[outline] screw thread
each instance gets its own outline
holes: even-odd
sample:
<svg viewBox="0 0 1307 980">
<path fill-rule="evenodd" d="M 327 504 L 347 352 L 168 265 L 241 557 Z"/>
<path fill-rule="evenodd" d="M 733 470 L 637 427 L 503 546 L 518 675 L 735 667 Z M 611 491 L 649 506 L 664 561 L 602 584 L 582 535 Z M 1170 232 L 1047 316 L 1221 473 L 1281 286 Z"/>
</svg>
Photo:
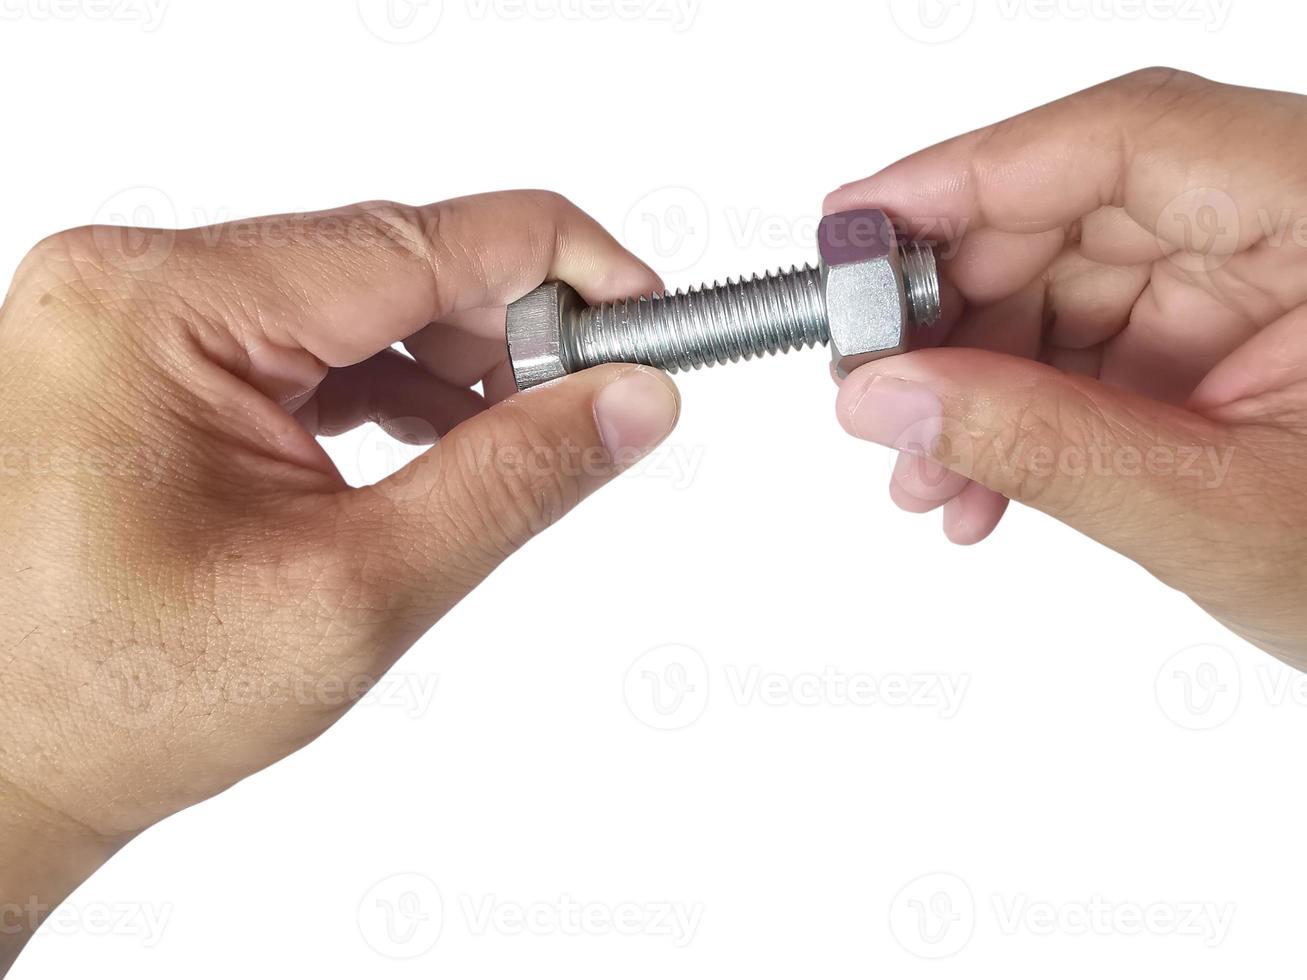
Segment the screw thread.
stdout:
<svg viewBox="0 0 1307 980">
<path fill-rule="evenodd" d="M 562 336 L 565 358 L 573 371 L 611 362 L 641 363 L 674 372 L 828 343 L 828 321 L 820 273 L 814 266 L 799 268 L 692 289 L 603 304 L 583 310 Z"/>
<path fill-rule="evenodd" d="M 911 242 L 900 246 L 900 252 L 909 321 L 918 326 L 928 326 L 938 320 L 941 306 L 940 285 L 935 253 L 932 246 L 918 242 Z"/>
</svg>

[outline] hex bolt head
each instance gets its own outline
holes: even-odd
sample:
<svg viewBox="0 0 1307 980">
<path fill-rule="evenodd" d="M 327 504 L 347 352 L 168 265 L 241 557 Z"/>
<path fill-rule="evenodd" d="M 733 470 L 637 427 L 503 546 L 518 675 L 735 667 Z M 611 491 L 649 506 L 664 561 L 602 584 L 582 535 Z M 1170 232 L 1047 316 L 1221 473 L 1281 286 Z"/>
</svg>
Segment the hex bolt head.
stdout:
<svg viewBox="0 0 1307 980">
<path fill-rule="evenodd" d="M 565 376 L 573 370 L 565 342 L 568 331 L 564 326 L 575 321 L 586 304 L 575 290 L 564 283 L 553 281 L 544 284 L 509 306 L 507 317 L 507 337 L 509 358 L 518 388 L 524 390 Z"/>
</svg>

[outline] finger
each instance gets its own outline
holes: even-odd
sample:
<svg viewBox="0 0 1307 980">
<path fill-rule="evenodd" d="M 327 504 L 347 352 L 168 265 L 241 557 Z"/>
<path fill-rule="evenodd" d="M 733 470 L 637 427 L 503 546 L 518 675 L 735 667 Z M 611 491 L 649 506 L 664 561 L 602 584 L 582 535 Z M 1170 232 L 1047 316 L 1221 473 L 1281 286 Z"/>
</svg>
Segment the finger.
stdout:
<svg viewBox="0 0 1307 980">
<path fill-rule="evenodd" d="M 468 388 L 482 381 L 491 370 L 508 358 L 504 333 L 505 310 L 474 310 L 477 319 L 485 322 L 487 327 L 471 329 L 446 323 L 428 325 L 404 341 L 404 348 L 434 376 L 450 384 Z M 490 325 L 497 323 L 497 337 Z"/>
<path fill-rule="evenodd" d="M 1185 272 L 1164 261 L 1155 265 L 1149 283 L 1133 306 L 1128 327 L 1104 343 L 1100 378 L 1107 382 L 1161 400 L 1178 404 L 1183 403 L 1210 369 L 1257 332 L 1260 324 L 1238 309 L 1219 300 L 1204 289 L 1193 289 Z"/>
<path fill-rule="evenodd" d="M 952 347 L 971 347 L 1034 358 L 1039 352 L 1046 314 L 1047 292 L 1045 281 L 1041 278 L 1033 281 L 1011 295 L 995 303 L 968 311 L 955 328 L 948 343 Z"/>
<path fill-rule="evenodd" d="M 1124 266 L 1144 265 L 1162 259 L 1172 250 L 1159 241 L 1155 229 L 1144 228 L 1128 214 L 1122 206 L 1105 206 L 1087 215 L 1081 221 L 1080 253 L 1086 260 L 1107 265 Z"/>
<path fill-rule="evenodd" d="M 1194 413 L 1057 371 L 1038 362 L 983 351 L 949 348 L 909 353 L 855 370 L 841 390 L 837 406 L 844 427 L 858 437 L 923 454 L 1003 496 L 1036 507 L 1151 567 L 1193 561 L 1181 554 L 1187 543 L 1209 533 L 1206 510 L 1230 476 L 1236 437 L 1229 429 Z M 960 503 L 951 516 L 962 522 L 954 530 L 964 540 L 984 527 L 987 516 Z"/>
<path fill-rule="evenodd" d="M 841 187 L 826 199 L 828 212 L 875 205 L 889 210 L 913 232 L 928 235 L 943 229 L 959 237 L 983 228 L 1029 235 L 1063 227 L 1105 206 L 1121 204 L 1122 178 L 1130 161 L 1124 150 L 1156 107 L 1165 89 L 1180 80 L 1176 73 L 1137 73 L 1090 89 L 921 151 L 866 179 Z"/>
<path fill-rule="evenodd" d="M 970 233 L 957 247 L 955 256 L 946 263 L 948 274 L 969 303 L 984 305 L 1008 297 L 1040 277 L 1063 250 L 1067 235 L 1061 228 L 1028 235 L 990 229 L 979 229 Z"/>
<path fill-rule="evenodd" d="M 893 502 L 901 509 L 911 513 L 927 513 L 945 505 L 965 489 L 970 482 L 967 477 L 949 470 L 939 463 L 915 453 L 902 452 L 897 455 L 890 483 L 890 495 Z"/>
<path fill-rule="evenodd" d="M 312 435 L 335 436 L 370 421 L 379 425 L 394 437 L 411 444 L 428 444 L 485 408 L 485 401 L 477 392 L 439 382 L 414 361 L 393 350 L 386 350 L 361 363 L 331 371 L 308 402 L 294 414 Z"/>
<path fill-rule="evenodd" d="M 943 525 L 946 536 L 955 544 L 967 546 L 981 542 L 993 532 L 1003 517 L 1009 502 L 1005 496 L 975 482 L 969 482 L 963 491 L 945 505 L 943 513 Z"/>
<path fill-rule="evenodd" d="M 656 288 L 657 277 L 588 216 L 560 196 L 533 190 L 480 195 L 419 207 L 377 201 L 315 214 L 267 218 L 244 223 L 245 235 L 238 240 L 221 226 L 188 233 L 180 240 L 191 259 L 224 268 L 226 283 L 246 284 L 261 315 L 239 322 L 246 346 L 272 359 L 279 350 L 304 350 L 331 367 L 356 363 L 431 324 L 477 309 L 506 306 L 548 278 L 565 279 L 590 301 L 622 297 Z M 276 245 L 265 230 L 277 228 Z"/>
<path fill-rule="evenodd" d="M 430 622 L 490 573 L 502 560 L 656 445 L 673 427 L 680 407 L 674 386 L 660 371 L 626 365 L 604 365 L 509 398 L 453 430 L 431 451 L 369 490 L 352 492 L 344 500 L 346 536 L 374 569 L 383 569 L 397 603 L 413 603 Z"/>
<path fill-rule="evenodd" d="M 493 368 L 486 377 L 484 383 L 484 394 L 489 404 L 496 404 L 518 393 L 517 383 L 512 366 L 506 359 Z"/>
<path fill-rule="evenodd" d="M 840 188 L 826 199 L 828 212 L 878 205 L 892 213 L 912 234 L 955 241 L 982 228 L 1029 235 L 1069 226 L 1105 207 L 1121 207 L 1131 221 L 1177 249 L 1192 246 L 1193 219 L 1205 209 L 1217 212 L 1223 219 L 1221 247 L 1237 252 L 1263 235 L 1257 216 L 1283 196 L 1284 180 L 1274 161 L 1283 158 L 1285 138 L 1292 139 L 1294 153 L 1307 148 L 1307 136 L 1297 124 L 1298 105 L 1294 98 L 1214 83 L 1199 77 L 1167 69 L 1149 69 L 1123 77 L 920 152 L 867 179 Z M 1192 168 L 1192 160 L 1218 160 L 1199 173 Z"/>
<path fill-rule="evenodd" d="M 1055 260 L 1047 272 L 1046 317 L 1045 342 L 1055 347 L 1074 349 L 1090 348 L 1103 343 L 1126 328 L 1135 305 L 1149 281 L 1152 266 L 1145 264 L 1127 266 L 1107 265 L 1090 260 L 1077 250 L 1068 250 Z"/>
<path fill-rule="evenodd" d="M 1307 382 L 1307 307 L 1289 313 L 1259 332 L 1218 364 L 1199 384 L 1189 400 L 1190 407 L 1230 421 L 1247 421 L 1258 418 L 1277 419 L 1299 428 L 1307 422 L 1302 416 L 1301 399 L 1289 397 L 1289 392 Z"/>
<path fill-rule="evenodd" d="M 955 543 L 975 544 L 992 532 L 1005 511 L 1005 499 L 987 490 L 974 489 L 976 484 L 961 474 L 950 471 L 935 461 L 912 453 L 903 453 L 903 457 L 917 459 L 917 465 L 895 470 L 900 479 L 899 491 L 891 497 L 905 509 L 923 512 L 942 505 L 945 509 L 944 529 Z M 989 306 L 968 312 L 954 332 L 949 345 L 988 350 L 1020 357 L 1034 358 L 1040 353 L 1048 302 L 1048 284 L 1041 278 L 1031 282 L 1010 296 Z M 953 503 L 965 494 L 967 501 L 965 505 Z"/>
</svg>

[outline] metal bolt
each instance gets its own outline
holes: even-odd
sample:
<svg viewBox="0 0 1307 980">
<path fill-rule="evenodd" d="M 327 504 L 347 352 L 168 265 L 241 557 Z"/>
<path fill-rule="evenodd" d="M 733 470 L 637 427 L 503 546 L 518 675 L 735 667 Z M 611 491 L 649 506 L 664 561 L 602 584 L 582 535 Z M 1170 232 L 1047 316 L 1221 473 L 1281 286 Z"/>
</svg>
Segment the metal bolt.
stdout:
<svg viewBox="0 0 1307 980">
<path fill-rule="evenodd" d="M 860 364 L 910 348 L 912 328 L 934 324 L 940 313 L 940 288 L 934 251 L 929 244 L 900 241 L 887 215 L 877 209 L 826 216 L 818 230 L 820 264 L 693 289 L 588 306 L 569 285 L 549 282 L 508 308 L 507 329 L 510 360 L 520 391 L 605 362 L 643 363 L 673 372 L 830 343 L 835 368 L 841 377 Z"/>
</svg>

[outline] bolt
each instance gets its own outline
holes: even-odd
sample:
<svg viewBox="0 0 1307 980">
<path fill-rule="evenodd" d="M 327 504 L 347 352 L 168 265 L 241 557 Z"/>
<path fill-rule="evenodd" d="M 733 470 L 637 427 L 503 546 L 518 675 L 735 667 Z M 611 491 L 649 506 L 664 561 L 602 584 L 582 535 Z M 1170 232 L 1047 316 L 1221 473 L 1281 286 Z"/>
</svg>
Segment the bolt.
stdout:
<svg viewBox="0 0 1307 980">
<path fill-rule="evenodd" d="M 826 216 L 818 229 L 820 264 L 720 284 L 590 306 L 572 288 L 561 282 L 548 282 L 507 308 L 507 332 L 510 361 L 520 391 L 602 363 L 622 362 L 646 364 L 675 372 L 829 343 L 835 370 L 841 378 L 862 363 L 910 349 L 912 328 L 934 324 L 940 313 L 940 288 L 934 251 L 929 244 L 900 241 L 888 217 L 880 210 L 862 210 Z"/>
</svg>

